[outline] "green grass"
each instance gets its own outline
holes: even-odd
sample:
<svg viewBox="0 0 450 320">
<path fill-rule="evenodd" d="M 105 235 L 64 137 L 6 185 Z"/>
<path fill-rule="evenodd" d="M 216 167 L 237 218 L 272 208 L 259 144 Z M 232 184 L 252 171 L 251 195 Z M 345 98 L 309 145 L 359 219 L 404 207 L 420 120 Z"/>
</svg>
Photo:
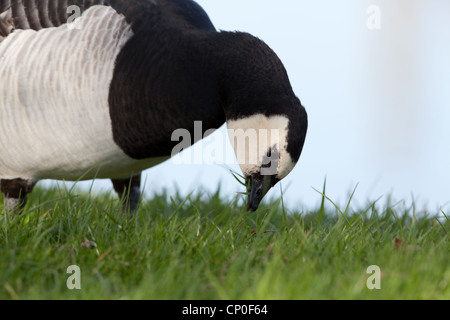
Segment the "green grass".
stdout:
<svg viewBox="0 0 450 320">
<path fill-rule="evenodd" d="M 168 199 L 166 194 L 155 195 L 152 199 L 143 201 L 135 217 L 131 219 L 120 213 L 120 202 L 111 194 L 92 195 L 55 189 L 50 190 L 37 188 L 31 196 L 25 212 L 20 216 L 10 218 L 0 203 L 0 299 L 450 299 L 450 245 L 449 238 L 450 222 L 444 212 L 418 213 L 413 206 L 389 205 L 380 208 L 376 202 L 360 210 L 352 208 L 350 202 L 346 209 L 326 210 L 324 204 L 312 212 L 286 212 L 281 201 L 266 203 L 255 213 L 247 213 L 242 200 L 222 201 L 218 193 L 207 196 L 193 195 L 186 198 L 177 197 Z M 65 284 L 69 276 L 66 272 L 69 265 L 78 265 L 81 271 L 81 290 L 69 290 Z M 369 290 L 365 284 L 370 275 L 366 272 L 369 265 L 378 265 L 381 270 L 381 290 Z M 325 203 L 332 204 L 332 200 L 323 197 Z"/>
</svg>

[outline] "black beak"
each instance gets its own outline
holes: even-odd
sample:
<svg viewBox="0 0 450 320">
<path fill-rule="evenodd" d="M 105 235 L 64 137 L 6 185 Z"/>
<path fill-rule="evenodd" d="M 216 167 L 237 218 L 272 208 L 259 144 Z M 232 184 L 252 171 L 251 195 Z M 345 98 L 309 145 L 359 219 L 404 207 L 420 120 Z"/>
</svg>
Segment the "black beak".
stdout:
<svg viewBox="0 0 450 320">
<path fill-rule="evenodd" d="M 251 177 L 250 185 L 248 189 L 248 193 L 249 193 L 248 197 L 247 210 L 252 212 L 256 211 L 262 199 L 263 195 L 263 181 L 258 181 L 252 178 Z"/>
<path fill-rule="evenodd" d="M 272 186 L 271 183 L 271 176 L 257 176 L 250 178 L 250 184 L 247 190 L 248 194 L 247 211 L 255 211 L 257 210 L 261 201 Z"/>
</svg>

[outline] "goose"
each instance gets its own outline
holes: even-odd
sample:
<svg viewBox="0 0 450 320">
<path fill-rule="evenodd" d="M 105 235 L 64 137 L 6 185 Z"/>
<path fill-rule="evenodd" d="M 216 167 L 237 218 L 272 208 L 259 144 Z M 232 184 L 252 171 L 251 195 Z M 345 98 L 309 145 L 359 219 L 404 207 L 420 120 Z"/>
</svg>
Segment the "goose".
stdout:
<svg viewBox="0 0 450 320">
<path fill-rule="evenodd" d="M 7 210 L 21 213 L 26 203 L 27 196 L 40 179 L 67 180 L 111 179 L 115 192 L 125 196 L 124 207 L 135 212 L 140 196 L 141 172 L 169 159 L 177 142 L 170 138 L 179 127 L 193 134 L 195 121 L 201 121 L 204 132 L 221 127 L 225 123 L 236 155 L 243 160 L 238 163 L 247 182 L 248 195 L 247 209 L 255 212 L 267 191 L 291 172 L 298 161 L 304 145 L 307 129 L 307 113 L 292 88 L 284 65 L 272 49 L 261 40 L 245 32 L 217 30 L 202 7 L 192 0 L 0 0 L 0 184 Z M 248 132 L 256 132 L 255 148 L 249 144 L 232 143 L 240 138 L 239 133 L 246 139 Z"/>
</svg>

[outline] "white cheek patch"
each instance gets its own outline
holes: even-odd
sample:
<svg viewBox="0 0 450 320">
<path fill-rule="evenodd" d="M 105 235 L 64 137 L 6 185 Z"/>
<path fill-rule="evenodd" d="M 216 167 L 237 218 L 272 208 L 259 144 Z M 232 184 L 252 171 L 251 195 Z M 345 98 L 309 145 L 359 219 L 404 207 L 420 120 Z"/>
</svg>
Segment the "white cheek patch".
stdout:
<svg viewBox="0 0 450 320">
<path fill-rule="evenodd" d="M 267 117 L 267 116 L 259 114 L 236 120 L 227 121 L 228 134 L 239 164 L 244 175 L 251 175 L 259 172 L 263 175 L 275 175 L 280 179 L 284 178 L 293 168 L 295 164 L 287 150 L 287 143 L 289 119 L 285 116 L 279 115 Z M 271 156 L 267 154 L 269 150 L 272 150 Z"/>
</svg>

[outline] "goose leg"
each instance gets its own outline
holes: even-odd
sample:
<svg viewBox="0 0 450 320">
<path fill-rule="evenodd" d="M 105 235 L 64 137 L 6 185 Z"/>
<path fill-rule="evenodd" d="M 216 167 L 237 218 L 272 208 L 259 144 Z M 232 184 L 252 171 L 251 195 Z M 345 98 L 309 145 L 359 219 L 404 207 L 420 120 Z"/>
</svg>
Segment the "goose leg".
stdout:
<svg viewBox="0 0 450 320">
<path fill-rule="evenodd" d="M 130 214 L 133 214 L 137 207 L 139 200 L 140 196 L 140 192 L 141 174 L 140 174 L 124 179 L 111 179 L 113 186 L 119 197 L 123 197 L 124 201 L 123 205 L 122 210 L 126 212 L 129 210 Z"/>
<path fill-rule="evenodd" d="M 10 180 L 0 179 L 0 187 L 1 191 L 4 195 L 5 204 L 8 211 L 12 214 L 18 214 L 22 213 L 27 201 L 27 196 L 32 190 L 36 182 L 31 180 L 17 179 Z"/>
</svg>

